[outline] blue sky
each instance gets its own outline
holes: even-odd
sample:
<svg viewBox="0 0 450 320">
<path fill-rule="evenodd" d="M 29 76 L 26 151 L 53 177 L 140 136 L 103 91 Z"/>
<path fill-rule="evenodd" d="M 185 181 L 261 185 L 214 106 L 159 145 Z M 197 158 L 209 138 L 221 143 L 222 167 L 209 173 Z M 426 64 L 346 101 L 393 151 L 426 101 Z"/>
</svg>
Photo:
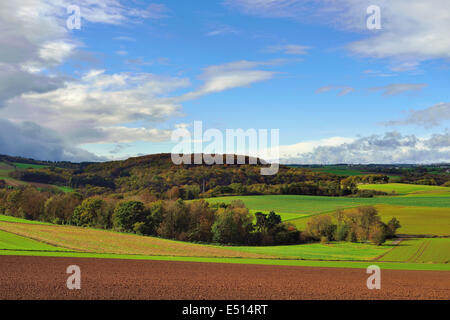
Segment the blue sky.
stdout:
<svg viewBox="0 0 450 320">
<path fill-rule="evenodd" d="M 344 0 L 337 5 L 327 0 L 314 1 L 286 0 L 165 1 L 157 3 L 146 1 L 48 1 L 25 2 L 0 5 L 0 30 L 7 49 L 0 56 L 0 114 L 4 129 L 14 133 L 16 141 L 0 137 L 0 152 L 43 159 L 72 161 L 121 159 L 142 154 L 171 151 L 170 132 L 179 126 L 188 126 L 200 119 L 205 128 L 229 129 L 280 129 L 281 161 L 299 163 L 438 162 L 450 160 L 450 135 L 448 128 L 450 117 L 449 81 L 450 33 L 450 4 L 444 0 L 431 0 L 425 8 L 420 1 L 368 1 Z M 367 7 L 373 4 L 380 6 L 381 31 L 366 28 Z M 67 30 L 67 5 L 79 5 L 81 14 L 81 29 Z M 15 24 L 17 28 L 1 28 Z"/>
</svg>

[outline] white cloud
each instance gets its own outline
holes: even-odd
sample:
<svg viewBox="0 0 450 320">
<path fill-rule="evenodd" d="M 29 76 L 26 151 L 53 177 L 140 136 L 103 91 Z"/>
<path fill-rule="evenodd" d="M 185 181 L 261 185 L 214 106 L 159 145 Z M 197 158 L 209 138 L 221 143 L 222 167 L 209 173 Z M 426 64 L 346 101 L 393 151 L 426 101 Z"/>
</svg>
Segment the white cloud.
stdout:
<svg viewBox="0 0 450 320">
<path fill-rule="evenodd" d="M 328 139 L 324 141 L 312 142 L 306 142 L 292 146 L 283 146 L 279 149 L 288 151 L 281 154 L 281 163 L 312 164 L 331 164 L 346 163 L 350 164 L 387 163 L 433 163 L 446 162 L 450 161 L 450 133 L 435 134 L 430 137 L 417 137 L 413 135 L 403 135 L 397 132 L 389 132 L 382 135 L 373 135 L 359 138 L 347 139 L 339 137 Z"/>
<path fill-rule="evenodd" d="M 228 25 L 220 25 L 212 28 L 213 30 L 208 32 L 206 35 L 209 36 L 216 36 L 223 35 L 236 34 L 238 33 L 237 30 L 232 27 Z"/>
<path fill-rule="evenodd" d="M 306 0 L 225 0 L 224 2 L 227 6 L 238 9 L 247 14 L 269 17 L 287 18 L 309 23 L 318 23 L 331 25 L 341 29 L 363 33 L 365 37 L 361 40 L 347 45 L 350 51 L 359 55 L 377 58 L 390 58 L 395 64 L 394 71 L 408 71 L 417 67 L 419 62 L 424 60 L 450 57 L 450 1 L 446 0 L 379 0 L 375 2 L 371 0 L 318 0 L 314 1 Z M 373 4 L 380 6 L 381 14 L 382 30 L 373 31 L 366 28 L 366 9 Z"/>
<path fill-rule="evenodd" d="M 356 91 L 354 88 L 346 86 L 325 86 L 320 88 L 319 88 L 314 92 L 317 94 L 325 93 L 330 91 L 334 91 L 337 90 L 338 92 L 338 96 L 344 96 L 348 94 Z"/>
<path fill-rule="evenodd" d="M 286 45 L 281 45 L 271 46 L 266 49 L 270 52 L 281 52 L 288 55 L 306 55 L 311 47 L 307 46 L 298 45 L 290 44 L 284 44 Z"/>
<path fill-rule="evenodd" d="M 424 126 L 422 127 L 429 128 L 438 126 L 445 122 L 450 120 L 450 103 L 440 103 L 425 109 L 421 110 L 412 110 L 408 112 L 408 116 L 402 120 L 396 120 L 383 123 L 388 126 L 411 125 Z"/>
<path fill-rule="evenodd" d="M 369 91 L 378 92 L 376 91 L 381 91 L 384 96 L 389 96 L 398 95 L 407 92 L 415 92 L 423 90 L 423 89 L 429 85 L 425 84 L 391 84 L 385 86 L 370 88 Z"/>
<path fill-rule="evenodd" d="M 254 83 L 268 80 L 274 77 L 276 73 L 272 71 L 259 70 L 255 68 L 279 64 L 280 60 L 265 62 L 244 61 L 244 60 L 225 64 L 207 67 L 199 78 L 205 82 L 198 90 L 189 93 L 180 98 L 184 100 L 194 99 L 207 94 L 220 92 L 235 88 L 248 86 Z"/>
<path fill-rule="evenodd" d="M 123 125 L 140 121 L 148 125 L 163 121 L 168 118 L 178 115 L 181 107 L 173 98 L 162 97 L 175 90 L 186 87 L 190 84 L 189 80 L 180 78 L 165 78 L 146 73 L 138 74 L 132 74 L 124 73 L 108 75 L 102 70 L 92 70 L 86 74 L 78 81 L 68 81 L 65 86 L 52 91 L 40 93 L 27 93 L 9 100 L 4 108 L 0 110 L 1 116 L 16 122 L 27 121 L 36 122 L 65 136 L 73 143 L 79 145 L 85 143 L 128 142 L 133 140 L 152 141 L 157 141 L 168 136 L 166 132 L 153 129 L 128 127 Z"/>
</svg>

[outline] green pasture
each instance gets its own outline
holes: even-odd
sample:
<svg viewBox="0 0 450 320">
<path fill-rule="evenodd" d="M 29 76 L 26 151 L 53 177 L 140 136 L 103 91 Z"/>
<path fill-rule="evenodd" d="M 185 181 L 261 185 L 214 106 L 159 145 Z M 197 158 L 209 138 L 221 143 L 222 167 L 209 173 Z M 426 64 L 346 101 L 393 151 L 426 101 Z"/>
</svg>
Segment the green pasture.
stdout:
<svg viewBox="0 0 450 320">
<path fill-rule="evenodd" d="M 393 183 L 387 184 L 364 184 L 358 185 L 358 188 L 364 190 L 374 190 L 381 191 L 389 193 L 395 193 L 400 195 L 417 194 L 419 193 L 424 194 L 431 196 L 435 194 L 442 194 L 450 196 L 450 188 L 448 187 L 433 186 L 423 185 L 405 184 Z"/>
<path fill-rule="evenodd" d="M 365 260 L 365 261 L 374 259 L 388 252 L 393 246 L 391 241 L 389 241 L 384 245 L 380 246 L 376 246 L 369 244 L 342 242 L 334 242 L 326 244 L 317 243 L 296 245 L 280 246 L 256 247 L 230 247 L 231 250 L 274 256 L 282 258 L 313 260 L 343 260 L 352 261 Z"/>
<path fill-rule="evenodd" d="M 450 238 L 420 238 L 416 239 L 406 239 L 380 259 L 380 261 L 400 262 L 421 263 L 443 263 L 448 264 L 450 261 Z"/>
</svg>

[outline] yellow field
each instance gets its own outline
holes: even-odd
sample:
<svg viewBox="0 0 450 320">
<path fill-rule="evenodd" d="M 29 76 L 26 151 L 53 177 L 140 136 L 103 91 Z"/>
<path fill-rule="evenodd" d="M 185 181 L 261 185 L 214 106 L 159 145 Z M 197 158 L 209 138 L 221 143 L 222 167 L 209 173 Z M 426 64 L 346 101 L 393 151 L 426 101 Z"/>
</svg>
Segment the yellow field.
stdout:
<svg viewBox="0 0 450 320">
<path fill-rule="evenodd" d="M 208 245 L 203 245 L 174 241 L 151 237 L 145 237 L 102 230 L 90 229 L 68 226 L 44 225 L 0 222 L 0 230 L 1 230 L 32 239 L 55 246 L 83 252 L 121 254 L 150 255 L 182 256 L 199 257 L 232 257 L 255 258 L 268 258 L 269 256 L 261 254 L 239 252 Z"/>
</svg>

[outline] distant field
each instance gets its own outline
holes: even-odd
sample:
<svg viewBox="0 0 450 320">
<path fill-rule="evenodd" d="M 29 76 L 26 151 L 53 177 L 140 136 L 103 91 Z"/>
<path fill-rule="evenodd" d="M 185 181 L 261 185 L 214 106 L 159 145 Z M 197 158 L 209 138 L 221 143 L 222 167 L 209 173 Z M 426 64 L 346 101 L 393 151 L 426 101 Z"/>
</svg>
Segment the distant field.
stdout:
<svg viewBox="0 0 450 320">
<path fill-rule="evenodd" d="M 46 188 L 55 188 L 65 193 L 73 192 L 75 190 L 66 186 L 61 186 L 39 183 L 27 182 L 18 180 L 13 178 L 9 177 L 9 173 L 17 169 L 16 168 L 3 162 L 0 162 L 0 179 L 6 180 L 8 184 L 12 186 L 31 185 L 35 186 L 39 189 Z M 19 169 L 35 168 L 34 169 L 47 167 L 49 166 L 29 164 L 15 163 L 13 164 Z"/>
<path fill-rule="evenodd" d="M 399 234 L 405 234 L 422 235 L 426 234 L 431 235 L 450 235 L 450 209 L 448 208 L 425 207 L 421 206 L 397 206 L 381 204 L 375 206 L 379 212 L 383 222 L 388 222 L 391 218 L 396 217 L 400 222 L 402 226 L 398 231 Z M 307 217 L 288 221 L 293 224 L 300 230 L 305 230 L 308 219 Z"/>
<path fill-rule="evenodd" d="M 446 195 L 450 196 L 450 187 L 446 187 L 421 185 L 403 184 L 391 183 L 389 184 L 364 184 L 358 185 L 358 188 L 364 190 L 374 190 L 381 191 L 389 193 L 395 192 L 397 194 L 402 195 L 415 194 L 419 193 L 429 195 L 427 196 L 432 196 L 437 193 Z"/>
<path fill-rule="evenodd" d="M 389 261 L 393 262 L 400 261 L 415 263 L 450 263 L 450 238 L 424 238 L 422 239 L 407 239 L 402 241 L 399 246 L 396 247 L 380 259 L 380 261 Z"/>
<path fill-rule="evenodd" d="M 22 169 L 37 169 L 50 167 L 47 165 L 39 165 L 35 164 L 17 163 L 12 163 L 17 167 L 15 168 Z"/>
<path fill-rule="evenodd" d="M 313 215 L 333 211 L 339 208 L 349 208 L 364 205 L 370 205 L 385 204 L 403 206 L 410 206 L 450 208 L 450 197 L 435 197 L 431 196 L 417 197 L 388 196 L 369 198 L 328 197 L 295 195 L 268 195 L 266 196 L 248 196 L 222 197 L 206 199 L 209 203 L 221 203 L 219 202 L 229 203 L 234 200 L 242 200 L 250 210 L 256 210 L 267 211 L 274 210 L 277 214 L 284 213 L 308 215 Z"/>
<path fill-rule="evenodd" d="M 444 235 L 450 235 L 450 208 L 418 207 L 395 206 L 387 205 L 377 205 L 376 207 L 379 211 L 380 215 L 385 222 L 389 221 L 392 217 L 396 217 L 400 222 L 402 226 L 398 231 L 399 234 L 421 234 Z"/>
<path fill-rule="evenodd" d="M 340 166 L 325 166 L 327 167 L 313 168 L 307 168 L 313 171 L 320 172 L 324 172 L 338 175 L 343 176 L 353 176 L 369 174 L 366 172 L 364 172 L 360 170 L 347 168 Z"/>
</svg>

